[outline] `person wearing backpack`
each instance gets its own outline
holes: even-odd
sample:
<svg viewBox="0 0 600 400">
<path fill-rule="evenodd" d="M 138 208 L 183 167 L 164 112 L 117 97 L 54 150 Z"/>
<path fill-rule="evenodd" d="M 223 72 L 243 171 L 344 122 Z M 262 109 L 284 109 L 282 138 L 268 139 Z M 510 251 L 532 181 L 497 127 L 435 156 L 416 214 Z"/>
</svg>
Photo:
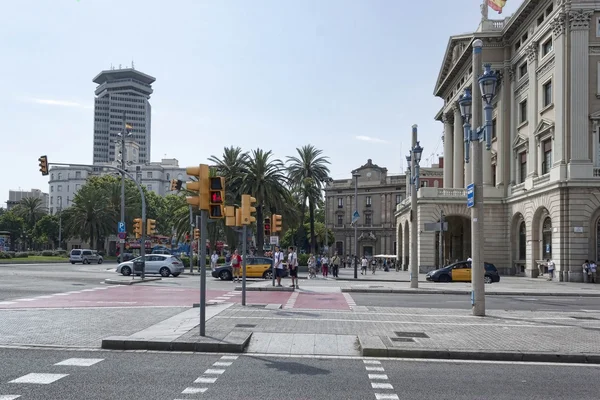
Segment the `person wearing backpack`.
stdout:
<svg viewBox="0 0 600 400">
<path fill-rule="evenodd" d="M 332 267 L 332 271 L 333 277 L 338 277 L 339 268 L 341 259 L 340 258 L 337 252 L 336 252 L 333 257 L 331 261 Z"/>
<path fill-rule="evenodd" d="M 298 281 L 298 259 L 297 254 L 294 250 L 294 248 L 290 246 L 288 250 L 288 266 L 290 275 L 292 282 L 291 287 L 299 288 Z"/>
<path fill-rule="evenodd" d="M 231 259 L 231 263 L 233 274 L 233 281 L 235 282 L 239 282 L 240 280 L 240 273 L 242 264 L 242 260 L 240 255 L 239 254 L 237 249 L 236 249 Z"/>
</svg>

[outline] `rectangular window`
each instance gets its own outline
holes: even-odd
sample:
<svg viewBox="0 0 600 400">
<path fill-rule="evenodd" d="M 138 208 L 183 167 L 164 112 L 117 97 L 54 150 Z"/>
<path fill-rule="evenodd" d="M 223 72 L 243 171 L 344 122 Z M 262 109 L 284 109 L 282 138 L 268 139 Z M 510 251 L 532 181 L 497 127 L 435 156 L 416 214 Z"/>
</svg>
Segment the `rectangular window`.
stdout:
<svg viewBox="0 0 600 400">
<path fill-rule="evenodd" d="M 428 181 L 426 180 L 421 180 L 420 183 L 420 187 L 428 187 Z"/>
<path fill-rule="evenodd" d="M 553 140 L 549 139 L 545 141 L 544 141 L 542 145 L 543 151 L 542 174 L 546 174 L 549 173 L 552 166 L 552 141 Z"/>
<path fill-rule="evenodd" d="M 367 207 L 371 207 L 372 203 L 372 197 L 370 196 L 366 196 L 366 205 Z"/>
<path fill-rule="evenodd" d="M 549 81 L 543 85 L 543 106 L 546 107 L 552 104 L 553 99 L 552 98 L 552 81 Z"/>
<path fill-rule="evenodd" d="M 519 173 L 519 183 L 521 183 L 525 182 L 527 175 L 527 153 L 525 152 L 521 152 L 519 158 L 520 163 L 519 168 L 520 166 Z"/>
<path fill-rule="evenodd" d="M 57 188 L 57 192 L 62 192 L 62 185 L 58 185 Z"/>
<path fill-rule="evenodd" d="M 542 24 L 544 20 L 545 17 L 543 13 L 538 17 L 537 22 L 537 24 L 538 26 Z"/>
<path fill-rule="evenodd" d="M 548 16 L 552 13 L 553 9 L 553 4 L 549 4 L 551 5 L 546 9 L 546 16 Z"/>
<path fill-rule="evenodd" d="M 548 54 L 552 51 L 553 47 L 553 43 L 552 38 L 549 38 L 542 46 L 542 57 L 546 56 Z"/>
<path fill-rule="evenodd" d="M 522 78 L 527 75 L 528 71 L 527 62 L 524 62 L 519 68 L 519 78 Z"/>
<path fill-rule="evenodd" d="M 76 171 L 75 175 L 76 179 L 81 179 L 81 171 Z"/>
<path fill-rule="evenodd" d="M 372 218 L 371 214 L 365 214 L 365 226 L 371 226 L 372 224 Z"/>
<path fill-rule="evenodd" d="M 343 198 L 339 197 L 341 198 L 338 198 L 338 208 L 343 208 Z"/>
<path fill-rule="evenodd" d="M 147 190 L 149 191 L 153 191 L 153 188 L 151 184 L 148 184 L 147 186 Z"/>
<path fill-rule="evenodd" d="M 528 118 L 527 117 L 527 100 L 523 100 L 519 105 L 519 122 L 522 123 L 526 122 Z"/>
<path fill-rule="evenodd" d="M 497 179 L 497 166 L 498 165 L 494 164 L 492 166 L 492 186 L 495 187 L 496 187 L 497 182 L 496 177 Z"/>
<path fill-rule="evenodd" d="M 396 195 L 396 205 L 400 204 L 402 201 L 402 195 Z"/>
<path fill-rule="evenodd" d="M 343 226 L 343 215 L 339 214 L 337 216 L 337 226 Z"/>
<path fill-rule="evenodd" d="M 497 120 L 495 117 L 492 121 L 492 139 L 495 139 L 497 136 Z"/>
<path fill-rule="evenodd" d="M 147 179 L 152 179 L 153 177 L 153 176 L 152 172 L 147 172 Z"/>
<path fill-rule="evenodd" d="M 600 37 L 600 16 L 598 19 L 597 17 L 596 28 L 596 37 Z"/>
</svg>

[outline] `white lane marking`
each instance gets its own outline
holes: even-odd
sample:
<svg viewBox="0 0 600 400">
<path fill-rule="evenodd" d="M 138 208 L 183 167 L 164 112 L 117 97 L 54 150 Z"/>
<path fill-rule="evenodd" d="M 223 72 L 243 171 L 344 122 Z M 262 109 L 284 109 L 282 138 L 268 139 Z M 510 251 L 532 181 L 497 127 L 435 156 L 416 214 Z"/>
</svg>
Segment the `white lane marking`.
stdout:
<svg viewBox="0 0 600 400">
<path fill-rule="evenodd" d="M 53 295 L 45 295 L 36 297 L 38 299 L 48 299 L 53 297 Z"/>
<path fill-rule="evenodd" d="M 225 355 L 227 356 L 222 356 L 221 359 L 224 360 L 236 360 L 240 357 L 238 356 L 231 356 Z"/>
<path fill-rule="evenodd" d="M 188 387 L 182 391 L 182 394 L 192 394 L 203 393 L 207 391 L 209 389 L 207 388 L 202 388 Z"/>
<path fill-rule="evenodd" d="M 22 298 L 24 299 L 20 299 L 14 300 L 18 302 L 23 302 L 34 301 L 37 299 L 33 298 Z"/>
<path fill-rule="evenodd" d="M 222 303 L 226 301 L 224 300 L 219 300 L 216 299 L 208 301 L 210 302 L 217 303 Z"/>
<path fill-rule="evenodd" d="M 354 300 L 351 296 L 350 293 L 344 292 L 342 293 L 350 309 L 353 310 L 356 305 L 356 304 Z"/>
<path fill-rule="evenodd" d="M 22 396 L 18 395 L 0 395 L 0 400 L 14 400 Z"/>
<path fill-rule="evenodd" d="M 218 361 L 214 363 L 213 362 L 213 366 L 218 367 L 216 366 L 223 367 L 231 366 L 233 362 L 224 362 Z"/>
<path fill-rule="evenodd" d="M 220 375 L 224 373 L 225 371 L 225 369 L 207 369 L 204 373 L 204 374 L 211 375 Z"/>
<path fill-rule="evenodd" d="M 376 399 L 379 400 L 399 400 L 399 399 L 398 395 L 394 394 L 389 394 L 375 393 Z"/>
<path fill-rule="evenodd" d="M 385 368 L 381 367 L 367 366 L 366 369 L 368 371 L 379 372 L 383 372 Z"/>
<path fill-rule="evenodd" d="M 64 377 L 68 376 L 68 374 L 61 374 L 39 373 L 31 373 L 11 381 L 8 383 L 20 383 L 43 384 L 50 384 Z"/>
<path fill-rule="evenodd" d="M 58 293 L 52 295 L 54 296 L 66 296 L 72 294 L 69 292 L 65 293 Z"/>
<path fill-rule="evenodd" d="M 388 376 L 385 374 L 368 374 L 368 378 L 372 380 L 388 380 Z"/>
<path fill-rule="evenodd" d="M 381 363 L 381 361 L 375 360 L 365 360 L 367 359 L 363 360 L 363 363 L 366 364 L 373 364 L 380 365 Z"/>
<path fill-rule="evenodd" d="M 199 377 L 193 382 L 196 383 L 215 383 L 217 379 L 217 377 Z"/>
<path fill-rule="evenodd" d="M 88 367 L 100 362 L 104 360 L 105 359 L 93 358 L 71 358 L 62 361 L 53 365 L 58 366 L 77 366 Z"/>
<path fill-rule="evenodd" d="M 372 382 L 371 385 L 373 389 L 394 389 L 391 383 L 384 383 Z"/>
<path fill-rule="evenodd" d="M 286 309 L 290 309 L 294 307 L 296 300 L 299 294 L 299 292 L 293 292 L 288 300 L 286 304 L 283 308 Z"/>
<path fill-rule="evenodd" d="M 0 305 L 5 305 L 16 304 L 16 302 L 6 301 L 2 302 L 0 302 Z"/>
</svg>

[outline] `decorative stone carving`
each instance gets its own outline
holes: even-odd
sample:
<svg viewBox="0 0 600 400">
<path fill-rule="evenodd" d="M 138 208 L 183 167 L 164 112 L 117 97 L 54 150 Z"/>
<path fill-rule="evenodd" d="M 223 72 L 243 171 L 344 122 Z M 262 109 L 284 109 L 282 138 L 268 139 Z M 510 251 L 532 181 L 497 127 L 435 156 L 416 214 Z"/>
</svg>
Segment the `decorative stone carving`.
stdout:
<svg viewBox="0 0 600 400">
<path fill-rule="evenodd" d="M 526 53 L 528 61 L 528 63 L 532 63 L 537 59 L 538 51 L 538 43 L 537 41 L 533 41 L 527 46 L 526 51 Z"/>
<path fill-rule="evenodd" d="M 514 82 L 514 81 L 516 77 L 516 69 L 514 66 L 510 66 L 506 69 L 508 70 L 508 74 L 510 81 L 510 82 Z"/>
<path fill-rule="evenodd" d="M 451 122 L 450 117 L 448 114 L 444 113 L 443 115 L 442 113 L 442 121 L 445 125 L 446 124 Z"/>
<path fill-rule="evenodd" d="M 590 25 L 590 21 L 592 16 L 594 12 L 591 10 L 575 10 L 569 12 L 569 21 L 571 30 L 588 30 Z"/>
<path fill-rule="evenodd" d="M 552 30 L 554 39 L 565 33 L 566 27 L 566 23 L 565 25 L 566 18 L 564 13 L 560 13 L 550 22 L 550 26 Z"/>
<path fill-rule="evenodd" d="M 589 49 L 589 54 L 594 55 L 596 55 L 600 54 L 600 46 L 590 46 Z"/>
<path fill-rule="evenodd" d="M 548 60 L 541 66 L 536 70 L 536 76 L 540 77 L 541 76 L 542 76 L 550 70 L 554 68 L 555 64 L 555 56 L 552 56 L 552 58 Z"/>
</svg>

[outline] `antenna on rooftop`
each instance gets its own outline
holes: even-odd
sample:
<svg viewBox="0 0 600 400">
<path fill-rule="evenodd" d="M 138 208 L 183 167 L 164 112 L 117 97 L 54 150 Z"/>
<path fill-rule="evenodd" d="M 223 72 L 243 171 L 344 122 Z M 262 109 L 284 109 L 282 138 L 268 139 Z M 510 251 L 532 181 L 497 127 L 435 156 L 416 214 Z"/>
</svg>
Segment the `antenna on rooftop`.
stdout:
<svg viewBox="0 0 600 400">
<path fill-rule="evenodd" d="M 135 69 L 134 64 L 133 58 L 132 61 L 131 68 L 134 69 Z"/>
</svg>

